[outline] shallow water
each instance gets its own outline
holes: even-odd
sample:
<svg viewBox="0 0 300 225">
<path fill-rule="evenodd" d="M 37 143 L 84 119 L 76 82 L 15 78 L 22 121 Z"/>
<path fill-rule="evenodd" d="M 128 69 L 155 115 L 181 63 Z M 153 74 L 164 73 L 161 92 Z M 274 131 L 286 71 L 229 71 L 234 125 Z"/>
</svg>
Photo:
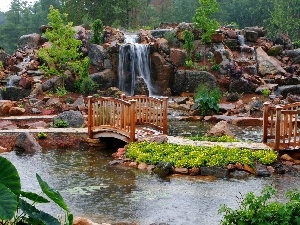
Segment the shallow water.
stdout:
<svg viewBox="0 0 300 225">
<path fill-rule="evenodd" d="M 35 177 L 36 172 L 52 187 L 60 191 L 75 216 L 83 216 L 91 219 L 98 223 L 107 222 L 111 223 L 122 222 L 135 222 L 140 225 L 148 225 L 154 223 L 166 223 L 172 225 L 185 225 L 206 224 L 215 225 L 220 223 L 221 217 L 217 212 L 221 204 L 226 204 L 232 207 L 237 207 L 237 197 L 250 191 L 258 193 L 267 185 L 272 184 L 278 191 L 277 198 L 282 201 L 284 194 L 288 189 L 300 187 L 300 178 L 286 175 L 269 178 L 257 178 L 252 176 L 241 179 L 217 179 L 213 181 L 206 178 L 183 176 L 174 176 L 167 180 L 162 180 L 148 172 L 121 166 L 108 166 L 112 154 L 91 149 L 87 151 L 52 151 L 30 155 L 18 155 L 14 152 L 6 153 L 2 155 L 12 161 L 20 173 L 22 184 L 22 189 L 26 191 L 41 192 Z M 54 215 L 62 214 L 55 205 L 46 205 L 40 208 Z"/>
</svg>

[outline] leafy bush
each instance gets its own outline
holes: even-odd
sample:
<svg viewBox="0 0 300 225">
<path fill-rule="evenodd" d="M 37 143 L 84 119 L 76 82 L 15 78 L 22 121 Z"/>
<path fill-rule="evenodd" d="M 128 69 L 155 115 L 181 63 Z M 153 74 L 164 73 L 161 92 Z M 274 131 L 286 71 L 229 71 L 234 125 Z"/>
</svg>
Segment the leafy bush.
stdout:
<svg viewBox="0 0 300 225">
<path fill-rule="evenodd" d="M 185 64 L 186 66 L 191 68 L 191 66 L 192 68 L 194 64 L 192 60 L 185 60 Z"/>
<path fill-rule="evenodd" d="M 38 138 L 41 139 L 46 139 L 47 138 L 47 134 L 43 132 L 39 132 L 38 134 Z"/>
<path fill-rule="evenodd" d="M 68 92 L 65 88 L 64 86 L 62 87 L 55 88 L 57 89 L 55 91 L 58 96 L 61 97 L 66 96 L 64 95 L 68 94 Z"/>
<path fill-rule="evenodd" d="M 171 144 L 166 143 L 162 144 L 143 142 L 138 143 L 134 142 L 128 145 L 126 155 L 127 157 L 140 163 L 142 162 L 155 165 L 160 162 L 165 162 L 170 163 L 174 166 L 179 167 L 184 167 L 189 168 L 205 166 L 214 166 L 225 167 L 229 164 L 239 162 L 242 164 L 246 164 L 252 167 L 257 160 L 266 165 L 273 163 L 277 158 L 277 152 L 270 149 L 266 150 L 259 150 L 255 151 L 247 149 L 235 148 L 228 148 L 220 146 L 209 147 Z"/>
<path fill-rule="evenodd" d="M 0 157 L 0 224 L 6 224 L 13 225 L 22 224 L 26 225 L 33 224 L 60 225 L 61 223 L 58 219 L 47 213 L 36 208 L 35 205 L 39 203 L 49 203 L 50 201 L 42 196 L 35 193 L 29 192 L 25 192 L 21 190 L 21 183 L 19 175 L 17 170 L 13 164 L 8 160 L 1 156 Z M 73 216 L 70 212 L 68 207 L 64 201 L 62 197 L 58 191 L 51 188 L 49 186 L 37 173 L 36 177 L 43 193 L 51 200 L 66 212 L 66 221 L 63 222 L 63 224 L 68 225 L 73 225 Z M 29 204 L 25 199 L 31 200 Z"/>
<path fill-rule="evenodd" d="M 264 97 L 268 97 L 270 95 L 271 91 L 269 89 L 265 89 L 261 91 L 261 92 L 263 96 Z"/>
<path fill-rule="evenodd" d="M 215 71 L 220 71 L 220 65 L 215 63 L 213 63 L 211 67 L 212 70 Z"/>
<path fill-rule="evenodd" d="M 96 19 L 92 24 L 92 28 L 93 34 L 92 39 L 92 43 L 97 44 L 102 44 L 102 35 L 103 37 L 102 33 L 104 28 L 104 26 L 101 20 L 100 19 Z"/>
<path fill-rule="evenodd" d="M 196 135 L 198 136 L 189 137 L 190 140 L 197 141 L 202 141 L 219 142 L 238 142 L 240 141 L 235 138 L 227 135 L 219 136 L 220 137 L 216 136 L 202 136 Z"/>
<path fill-rule="evenodd" d="M 50 11 L 48 15 L 49 24 L 51 25 L 52 29 L 47 29 L 44 35 L 51 43 L 51 47 L 43 48 L 39 49 L 38 56 L 43 59 L 46 63 L 39 67 L 47 73 L 45 74 L 58 75 L 65 78 L 64 71 L 68 69 L 69 65 L 69 62 L 78 60 L 82 54 L 78 50 L 82 43 L 81 40 L 77 40 L 74 38 L 75 32 L 72 23 L 65 24 L 66 18 L 66 14 L 60 14 L 59 10 L 56 9 L 52 6 L 50 6 Z"/>
<path fill-rule="evenodd" d="M 186 51 L 187 52 L 187 56 L 186 61 L 192 61 L 192 52 L 194 49 L 194 37 L 193 33 L 187 30 L 184 30 L 183 33 L 184 44 L 183 47 Z"/>
<path fill-rule="evenodd" d="M 54 127 L 57 128 L 64 128 L 69 127 L 69 123 L 67 121 L 61 120 L 56 120 L 54 123 Z"/>
<path fill-rule="evenodd" d="M 270 201 L 271 197 L 275 195 L 275 189 L 270 186 L 266 186 L 262 191 L 260 196 L 255 196 L 253 192 L 247 193 L 245 197 L 241 201 L 238 209 L 232 209 L 225 205 L 222 206 L 219 210 L 219 214 L 224 214 L 223 219 L 220 223 L 223 225 L 252 224 L 253 225 L 296 225 L 300 224 L 300 192 L 296 190 L 288 191 L 286 194 L 288 201 L 285 203 L 274 201 Z"/>
<path fill-rule="evenodd" d="M 220 100 L 222 95 L 219 89 L 220 88 L 214 87 L 216 88 L 208 87 L 208 86 L 204 84 L 200 84 L 197 89 L 194 99 L 196 106 L 197 109 L 201 109 L 200 110 L 201 115 L 206 115 L 211 112 L 209 111 L 215 110 L 217 113 L 219 109 L 218 103 L 220 102 Z"/>
</svg>

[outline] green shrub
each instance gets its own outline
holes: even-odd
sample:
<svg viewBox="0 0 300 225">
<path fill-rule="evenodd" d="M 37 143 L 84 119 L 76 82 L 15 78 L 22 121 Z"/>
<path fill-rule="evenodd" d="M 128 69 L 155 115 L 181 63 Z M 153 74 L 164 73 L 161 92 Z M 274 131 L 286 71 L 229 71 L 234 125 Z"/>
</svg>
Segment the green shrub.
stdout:
<svg viewBox="0 0 300 225">
<path fill-rule="evenodd" d="M 161 144 L 145 142 L 133 142 L 128 145 L 126 153 L 127 157 L 140 163 L 142 162 L 155 165 L 160 162 L 165 162 L 170 163 L 174 166 L 179 167 L 194 168 L 192 167 L 212 166 L 225 167 L 229 164 L 239 162 L 242 164 L 246 164 L 252 167 L 257 160 L 266 165 L 273 163 L 277 158 L 277 152 L 270 149 L 266 150 L 259 150 L 255 151 L 247 149 L 235 148 L 228 148 L 220 146 L 209 147 L 171 144 L 167 143 Z"/>
<path fill-rule="evenodd" d="M 43 132 L 39 132 L 38 135 L 38 139 L 46 139 L 47 138 L 47 134 Z"/>
<path fill-rule="evenodd" d="M 270 95 L 271 91 L 269 89 L 265 89 L 261 91 L 261 92 L 263 96 L 264 97 L 268 97 Z"/>
<path fill-rule="evenodd" d="M 67 93 L 68 95 L 68 91 L 65 89 L 64 85 L 63 87 L 57 87 L 55 90 L 56 94 L 60 97 L 62 97 L 66 95 Z"/>
<path fill-rule="evenodd" d="M 56 225 L 64 224 L 67 225 L 73 225 L 73 216 L 70 212 L 68 207 L 64 201 L 62 197 L 58 191 L 53 189 L 37 174 L 36 173 L 36 177 L 43 193 L 51 200 L 56 204 L 62 209 L 65 210 L 66 216 L 65 215 L 66 221 L 60 221 L 56 218 L 49 214 L 36 208 L 35 204 L 49 203 L 50 201 L 42 196 L 35 193 L 29 192 L 25 192 L 21 190 L 21 183 L 19 175 L 17 170 L 13 164 L 8 160 L 1 156 L 0 157 L 0 224 L 19 225 L 19 224 L 28 225 L 33 224 Z M 25 199 L 29 200 L 31 202 L 29 204 Z"/>
<path fill-rule="evenodd" d="M 102 35 L 103 37 L 102 33 L 104 28 L 104 26 L 101 20 L 100 19 L 96 19 L 92 24 L 92 28 L 93 34 L 92 39 L 92 43 L 97 44 L 102 44 Z"/>
<path fill-rule="evenodd" d="M 218 104 L 220 101 L 222 95 L 220 90 L 216 87 L 208 87 L 208 86 L 204 84 L 200 84 L 197 89 L 197 91 L 194 98 L 196 108 L 200 110 L 200 114 L 202 115 L 206 115 L 212 111 L 214 110 L 214 111 L 218 112 L 219 108 Z"/>
<path fill-rule="evenodd" d="M 194 64 L 192 60 L 185 60 L 185 64 L 186 66 L 191 68 L 191 66 L 192 68 Z"/>
<path fill-rule="evenodd" d="M 64 128 L 69 127 L 69 123 L 67 121 L 61 120 L 56 120 L 54 123 L 54 127 L 57 128 Z"/>
<path fill-rule="evenodd" d="M 193 33 L 187 30 L 184 30 L 183 33 L 184 44 L 183 47 L 186 51 L 187 52 L 187 56 L 186 61 L 192 61 L 192 52 L 194 49 L 194 37 Z"/>
<path fill-rule="evenodd" d="M 288 201 L 284 203 L 269 200 L 275 195 L 275 189 L 270 186 L 266 186 L 262 191 L 260 196 L 257 196 L 252 192 L 247 193 L 245 197 L 241 199 L 238 209 L 232 209 L 225 205 L 222 206 L 219 210 L 219 214 L 224 214 L 223 219 L 221 222 L 222 225 L 236 225 L 240 224 L 263 225 L 296 225 L 300 224 L 300 192 L 296 190 L 288 191 L 286 194 Z"/>
</svg>

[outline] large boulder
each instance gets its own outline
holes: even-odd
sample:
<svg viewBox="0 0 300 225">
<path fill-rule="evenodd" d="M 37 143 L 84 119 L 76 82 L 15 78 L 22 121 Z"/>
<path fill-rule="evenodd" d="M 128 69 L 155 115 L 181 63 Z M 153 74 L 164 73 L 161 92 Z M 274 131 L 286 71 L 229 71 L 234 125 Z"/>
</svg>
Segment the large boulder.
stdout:
<svg viewBox="0 0 300 225">
<path fill-rule="evenodd" d="M 57 116 L 53 118 L 54 125 L 57 121 L 61 121 L 60 120 L 68 122 L 69 126 L 72 127 L 79 128 L 83 126 L 84 120 L 83 116 L 80 111 L 76 111 L 70 110 L 71 111 L 66 111 L 57 115 Z"/>
<path fill-rule="evenodd" d="M 258 67 L 258 73 L 262 76 L 270 75 L 275 74 L 282 75 L 286 73 L 286 72 L 281 66 L 279 62 L 274 57 L 268 56 L 268 54 L 260 47 L 259 46 L 256 50 L 257 61 Z"/>
<path fill-rule="evenodd" d="M 34 33 L 32 34 L 22 35 L 19 40 L 19 41 L 18 45 L 20 49 L 22 49 L 26 47 L 31 48 L 37 48 L 41 46 L 41 35 L 36 33 Z"/>
<path fill-rule="evenodd" d="M 111 69 L 105 69 L 104 71 L 96 73 L 90 75 L 90 78 L 98 85 L 100 90 L 106 90 L 106 89 L 114 86 L 118 86 L 118 77 L 116 73 Z"/>
<path fill-rule="evenodd" d="M 170 60 L 177 66 L 181 66 L 185 64 L 186 55 L 186 51 L 182 49 L 176 48 L 171 48 L 170 51 Z"/>
<path fill-rule="evenodd" d="M 165 95 L 166 91 L 171 87 L 169 85 L 171 76 L 173 72 L 173 65 L 166 61 L 158 52 L 154 52 L 151 56 L 151 77 L 153 88 L 153 93 L 151 94 L 158 95 Z"/>
<path fill-rule="evenodd" d="M 107 49 L 100 45 L 92 44 L 88 53 L 89 58 L 91 62 L 91 65 L 95 67 L 100 71 L 106 69 L 111 69 L 112 67 Z"/>
<path fill-rule="evenodd" d="M 173 95 L 179 95 L 184 92 L 195 93 L 197 89 L 197 87 L 201 84 L 206 84 L 210 87 L 212 88 L 216 87 L 216 78 L 210 73 L 206 71 L 186 70 L 177 70 L 177 71 L 173 80 L 173 83 L 171 87 L 172 89 Z"/>
<path fill-rule="evenodd" d="M 42 148 L 36 140 L 33 135 L 28 132 L 26 132 L 19 134 L 16 138 L 16 142 L 15 146 L 19 149 L 24 150 L 25 153 L 32 153 L 37 152 L 42 150 Z"/>
<path fill-rule="evenodd" d="M 218 137 L 226 135 L 229 136 L 234 137 L 234 135 L 230 130 L 227 122 L 225 121 L 221 121 L 219 122 L 208 131 L 207 131 L 206 135 L 209 136 L 216 136 Z"/>
<path fill-rule="evenodd" d="M 24 89 L 21 87 L 12 86 L 10 87 L 6 87 L 5 91 L 2 91 L 2 98 L 6 100 L 10 100 L 17 101 L 24 98 L 29 96 L 31 91 L 30 89 Z"/>
</svg>

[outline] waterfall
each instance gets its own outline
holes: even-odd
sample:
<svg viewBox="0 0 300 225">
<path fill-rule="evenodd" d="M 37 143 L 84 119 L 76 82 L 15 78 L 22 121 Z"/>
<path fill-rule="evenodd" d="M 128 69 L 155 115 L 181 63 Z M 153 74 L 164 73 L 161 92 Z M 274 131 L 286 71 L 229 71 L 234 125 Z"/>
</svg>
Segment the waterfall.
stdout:
<svg viewBox="0 0 300 225">
<path fill-rule="evenodd" d="M 150 69 L 150 49 L 149 45 L 136 43 L 137 36 L 125 36 L 126 38 L 123 45 L 120 46 L 119 55 L 119 63 L 118 67 L 119 81 L 119 89 L 124 92 L 130 95 L 134 95 L 135 89 L 137 82 L 137 78 L 142 78 L 146 84 L 149 92 L 149 95 L 153 95 L 153 88 L 151 84 Z"/>
</svg>

